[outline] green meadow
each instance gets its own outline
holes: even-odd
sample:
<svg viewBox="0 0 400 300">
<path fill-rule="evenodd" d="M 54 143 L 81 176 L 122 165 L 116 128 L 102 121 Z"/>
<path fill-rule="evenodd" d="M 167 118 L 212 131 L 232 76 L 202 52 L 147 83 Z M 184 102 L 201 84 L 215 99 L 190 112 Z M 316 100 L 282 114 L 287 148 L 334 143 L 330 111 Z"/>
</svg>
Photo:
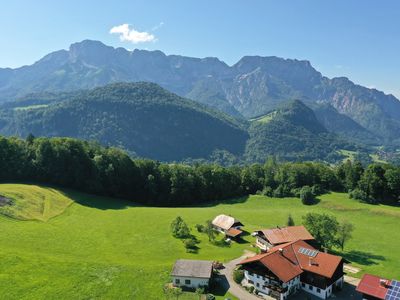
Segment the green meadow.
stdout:
<svg viewBox="0 0 400 300">
<path fill-rule="evenodd" d="M 357 277 L 367 272 L 390 278 L 400 279 L 400 231 L 397 227 L 400 223 L 400 208 L 381 205 L 374 206 L 357 202 L 348 198 L 346 194 L 333 193 L 321 196 L 318 204 L 306 207 L 296 198 L 275 199 L 262 196 L 254 196 L 196 207 L 170 208 L 146 207 L 122 200 L 106 198 L 42 186 L 17 184 L 0 184 L 0 195 L 12 199 L 13 205 L 0 207 L 0 299 L 164 299 L 162 288 L 167 281 L 174 261 L 179 258 L 205 259 L 227 261 L 240 256 L 244 250 L 252 250 L 253 238 L 249 235 L 245 237 L 246 243 L 234 243 L 229 247 L 219 247 L 209 243 L 206 236 L 196 232 L 193 225 L 202 223 L 218 214 L 231 214 L 243 222 L 247 231 L 285 224 L 289 212 L 300 225 L 302 216 L 309 212 L 322 212 L 335 215 L 339 220 L 350 220 L 355 226 L 353 237 L 341 255 L 352 261 L 352 265 L 361 269 Z M 187 254 L 182 242 L 172 237 L 169 228 L 171 221 L 178 215 L 182 216 L 200 241 L 198 254 Z M 187 294 L 179 299 L 198 299 L 193 295 Z M 225 299 L 222 294 L 218 299 Z"/>
</svg>

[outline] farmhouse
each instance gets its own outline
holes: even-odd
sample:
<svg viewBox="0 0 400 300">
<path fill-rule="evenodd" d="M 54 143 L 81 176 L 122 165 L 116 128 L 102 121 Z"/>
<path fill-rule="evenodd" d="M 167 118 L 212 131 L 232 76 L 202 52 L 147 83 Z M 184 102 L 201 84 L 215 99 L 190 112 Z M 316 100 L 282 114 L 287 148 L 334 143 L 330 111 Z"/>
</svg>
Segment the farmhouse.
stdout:
<svg viewBox="0 0 400 300">
<path fill-rule="evenodd" d="M 380 299 L 383 300 L 393 300 L 400 299 L 400 282 L 395 280 L 389 280 L 369 274 L 365 274 L 362 278 L 355 290 L 362 294 L 363 299 L 370 300 Z"/>
<path fill-rule="evenodd" d="M 175 264 L 172 271 L 171 276 L 173 280 L 173 285 L 179 287 L 185 287 L 191 289 L 195 289 L 201 287 L 207 287 L 212 276 L 213 266 L 213 261 L 195 260 L 178 259 Z"/>
<path fill-rule="evenodd" d="M 304 226 L 299 226 L 279 227 L 271 229 L 264 229 L 256 231 L 252 234 L 256 237 L 256 246 L 262 250 L 267 251 L 273 247 L 286 243 L 301 240 L 305 241 L 309 244 L 317 248 L 316 242 L 314 238 L 308 231 Z"/>
<path fill-rule="evenodd" d="M 231 216 L 223 215 L 224 214 L 216 216 L 212 222 L 212 223 L 215 229 L 223 233 L 227 236 L 231 238 L 236 238 L 240 236 L 243 232 L 241 229 L 242 226 L 244 226 L 240 221 L 236 219 Z"/>
<path fill-rule="evenodd" d="M 328 298 L 337 288 L 341 288 L 343 284 L 343 260 L 341 257 L 318 251 L 304 241 L 298 240 L 297 241 L 286 243 L 270 249 L 269 252 L 257 255 L 247 259 L 239 263 L 244 270 L 244 284 L 253 286 L 257 291 L 275 298 L 281 300 L 287 299 L 292 294 L 301 289 L 322 299 Z"/>
</svg>

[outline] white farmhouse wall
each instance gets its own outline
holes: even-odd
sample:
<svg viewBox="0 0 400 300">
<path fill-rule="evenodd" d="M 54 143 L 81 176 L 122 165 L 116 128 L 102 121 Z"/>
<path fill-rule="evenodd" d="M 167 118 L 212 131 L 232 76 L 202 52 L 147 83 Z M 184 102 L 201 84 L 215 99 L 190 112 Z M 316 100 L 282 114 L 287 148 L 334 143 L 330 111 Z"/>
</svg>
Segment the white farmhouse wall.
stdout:
<svg viewBox="0 0 400 300">
<path fill-rule="evenodd" d="M 264 288 L 265 285 L 270 283 L 273 284 L 277 284 L 277 283 L 271 280 L 260 275 L 257 275 L 253 273 L 249 273 L 246 269 L 244 275 L 245 278 L 247 283 L 253 285 L 255 288 L 257 290 L 268 295 L 270 293 L 270 289 L 266 287 Z M 281 293 L 281 300 L 282 300 L 287 296 L 288 296 L 290 291 L 294 289 L 298 289 L 300 284 L 300 276 L 298 276 L 286 283 L 283 283 L 282 286 L 283 288 L 287 287 L 288 288 L 287 292 L 283 293 Z M 249 280 L 252 282 L 254 283 L 250 283 Z"/>
<path fill-rule="evenodd" d="M 342 287 L 343 283 L 343 277 L 340 277 L 336 282 L 329 286 L 325 289 L 320 289 L 316 287 L 305 283 L 303 284 L 302 285 L 302 289 L 307 292 L 318 297 L 322 299 L 326 299 L 330 297 L 332 294 L 333 290 L 333 286 L 335 285 L 338 287 Z M 312 287 L 312 291 L 310 288 L 310 285 Z"/>
<path fill-rule="evenodd" d="M 173 280 L 173 285 L 176 286 L 180 287 L 184 286 L 190 288 L 196 288 L 204 286 L 208 286 L 209 282 L 209 279 L 200 278 L 188 277 L 173 276 L 172 278 Z M 186 283 L 186 279 L 190 281 L 190 283 Z M 177 278 L 179 281 L 179 283 L 177 283 Z"/>
</svg>

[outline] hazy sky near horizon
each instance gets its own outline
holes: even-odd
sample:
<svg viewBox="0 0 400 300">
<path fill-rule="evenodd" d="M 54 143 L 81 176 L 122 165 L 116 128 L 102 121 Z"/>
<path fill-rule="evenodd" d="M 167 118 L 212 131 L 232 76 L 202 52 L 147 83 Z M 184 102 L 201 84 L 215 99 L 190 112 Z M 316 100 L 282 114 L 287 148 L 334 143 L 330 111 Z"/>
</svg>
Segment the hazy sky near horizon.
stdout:
<svg viewBox="0 0 400 300">
<path fill-rule="evenodd" d="M 375 88 L 400 97 L 400 0 L 333 0 L 329 1 L 319 0 L 255 0 L 251 1 L 213 0 L 192 1 L 184 0 L 157 1 L 147 0 L 139 1 L 129 0 L 112 1 L 76 0 L 62 1 L 40 0 L 31 1 L 15 0 L 1 2 L 0 19 L 0 67 L 18 67 L 33 63 L 50 52 L 61 49 L 68 49 L 70 44 L 86 39 L 99 40 L 111 46 L 154 50 L 159 49 L 166 53 L 198 57 L 214 56 L 232 65 L 245 55 L 275 56 L 310 60 L 314 67 L 327 77 L 346 76 L 356 83 Z"/>
</svg>

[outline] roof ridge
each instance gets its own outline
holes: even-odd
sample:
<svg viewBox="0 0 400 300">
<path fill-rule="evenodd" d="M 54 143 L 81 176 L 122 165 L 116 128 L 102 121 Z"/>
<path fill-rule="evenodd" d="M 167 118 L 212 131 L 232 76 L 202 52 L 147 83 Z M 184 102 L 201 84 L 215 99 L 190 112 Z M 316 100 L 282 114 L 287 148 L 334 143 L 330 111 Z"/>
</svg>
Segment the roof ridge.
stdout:
<svg viewBox="0 0 400 300">
<path fill-rule="evenodd" d="M 300 261 L 294 248 L 293 247 L 293 243 L 292 245 L 293 251 L 296 258 L 298 264 L 301 269 L 303 270 L 302 265 L 301 267 Z"/>
</svg>

